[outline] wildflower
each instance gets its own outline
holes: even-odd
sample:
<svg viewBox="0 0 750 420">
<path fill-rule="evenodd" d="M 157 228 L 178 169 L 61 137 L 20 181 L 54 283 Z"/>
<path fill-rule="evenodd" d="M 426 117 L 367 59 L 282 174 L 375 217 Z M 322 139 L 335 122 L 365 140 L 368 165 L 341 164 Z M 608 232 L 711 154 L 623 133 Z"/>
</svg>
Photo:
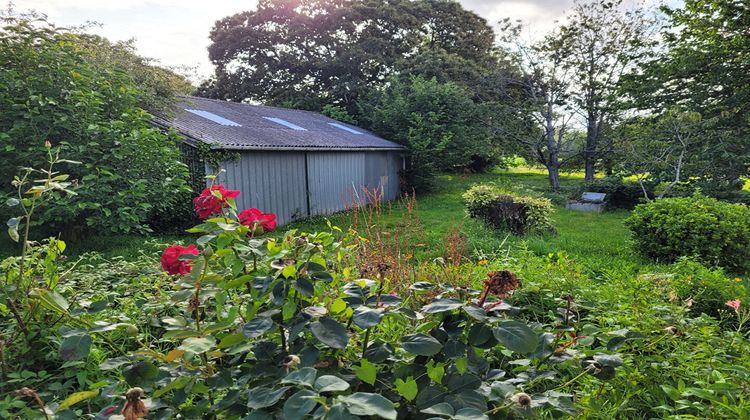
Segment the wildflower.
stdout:
<svg viewBox="0 0 750 420">
<path fill-rule="evenodd" d="M 525 393 L 521 392 L 514 395 L 510 398 L 513 403 L 519 408 L 526 409 L 531 407 L 532 400 L 530 396 Z"/>
<path fill-rule="evenodd" d="M 187 247 L 185 247 L 178 245 L 168 246 L 163 252 L 161 258 L 161 264 L 163 269 L 171 275 L 186 274 L 190 273 L 190 261 L 180 260 L 180 256 L 189 254 L 192 255 L 199 255 L 199 250 L 192 244 Z"/>
<path fill-rule="evenodd" d="M 194 207 L 199 218 L 202 219 L 206 219 L 212 215 L 220 213 L 222 209 L 228 207 L 227 200 L 231 198 L 234 199 L 239 195 L 240 191 L 236 190 L 228 190 L 222 185 L 215 185 L 208 188 L 204 189 L 199 196 L 194 199 Z M 217 191 L 217 195 L 213 194 Z"/>
<path fill-rule="evenodd" d="M 488 260 L 486 259 L 482 259 L 477 263 L 481 266 L 484 266 L 488 264 Z"/>
<path fill-rule="evenodd" d="M 240 223 L 256 230 L 251 233 L 262 233 L 269 232 L 275 229 L 277 224 L 276 220 L 277 216 L 271 213 L 264 213 L 256 208 L 249 208 L 239 213 L 238 218 Z"/>
<path fill-rule="evenodd" d="M 739 313 L 739 309 L 741 304 L 741 301 L 738 299 L 734 299 L 736 300 L 730 300 L 725 303 L 728 306 L 733 309 L 734 309 L 735 312 Z"/>
<path fill-rule="evenodd" d="M 738 278 L 735 278 L 735 282 L 739 283 L 743 281 L 742 280 L 740 277 L 736 277 Z"/>
<path fill-rule="evenodd" d="M 51 148 L 52 146 L 51 142 L 49 140 L 45 140 L 45 143 L 44 144 L 46 148 Z"/>
</svg>

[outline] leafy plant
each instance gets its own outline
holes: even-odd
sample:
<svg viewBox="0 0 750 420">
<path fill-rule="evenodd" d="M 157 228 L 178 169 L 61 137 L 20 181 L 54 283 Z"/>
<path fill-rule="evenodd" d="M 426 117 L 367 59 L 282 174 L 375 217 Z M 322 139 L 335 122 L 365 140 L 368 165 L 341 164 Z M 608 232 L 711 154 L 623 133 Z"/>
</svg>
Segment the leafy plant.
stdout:
<svg viewBox="0 0 750 420">
<path fill-rule="evenodd" d="M 682 256 L 694 257 L 705 263 L 722 266 L 728 269 L 741 271 L 750 269 L 750 208 L 741 204 L 730 204 L 697 194 L 691 197 L 663 199 L 637 206 L 626 222 L 632 233 L 637 250 L 646 256 L 666 261 L 673 261 Z"/>
<path fill-rule="evenodd" d="M 139 106 L 145 97 L 138 84 L 116 65 L 117 60 L 107 61 L 104 56 L 106 49 L 95 40 L 72 30 L 56 27 L 42 19 L 32 19 L 25 17 L 3 17 L 0 42 L 0 107 L 4 110 L 0 118 L 0 137 L 4 149 L 0 156 L 0 179 L 11 179 L 20 167 L 29 167 L 45 159 L 45 153 L 39 145 L 49 140 L 66 155 L 80 156 L 81 164 L 75 166 L 61 161 L 60 168 L 70 175 L 71 188 L 77 195 L 53 193 L 49 197 L 57 203 L 36 213 L 36 222 L 45 226 L 46 233 L 55 234 L 62 231 L 66 238 L 77 238 L 88 232 L 128 232 L 149 230 L 145 223 L 151 215 L 164 213 L 178 204 L 179 192 L 187 190 L 187 167 L 178 161 L 177 138 L 175 133 L 163 133 L 149 124 L 150 116 Z M 6 197 L 15 192 L 5 184 L 0 187 L 0 196 Z"/>
<path fill-rule="evenodd" d="M 554 231 L 554 227 L 551 222 L 551 215 L 553 211 L 552 203 L 548 199 L 517 195 L 489 184 L 483 184 L 472 187 L 463 194 L 463 198 L 470 216 L 480 218 L 495 228 L 506 229 L 517 235 Z"/>
</svg>

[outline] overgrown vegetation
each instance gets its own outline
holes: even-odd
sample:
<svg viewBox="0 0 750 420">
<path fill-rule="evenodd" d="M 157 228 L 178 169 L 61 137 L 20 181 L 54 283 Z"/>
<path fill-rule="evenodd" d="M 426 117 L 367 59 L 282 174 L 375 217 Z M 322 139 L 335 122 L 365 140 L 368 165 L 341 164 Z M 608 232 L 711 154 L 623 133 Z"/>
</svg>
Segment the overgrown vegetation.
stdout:
<svg viewBox="0 0 750 420">
<path fill-rule="evenodd" d="M 721 266 L 741 272 L 750 270 L 750 208 L 742 204 L 725 203 L 709 197 L 695 195 L 691 197 L 663 199 L 637 206 L 626 223 L 632 231 L 636 248 L 646 256 L 672 262 L 681 256 L 692 256 L 706 263 Z"/>
<path fill-rule="evenodd" d="M 509 21 L 498 45 L 491 25 L 456 2 L 428 1 L 354 2 L 260 2 L 257 9 L 220 20 L 210 35 L 217 76 L 199 89 L 206 96 L 316 110 L 338 120 L 362 125 L 409 147 L 408 194 L 395 203 L 380 203 L 377 191 L 362 191 L 370 203 L 327 219 L 304 220 L 278 230 L 274 214 L 235 207 L 238 192 L 199 177 L 188 181 L 173 135 L 150 127 L 147 112 L 168 113 L 174 95 L 190 90 L 187 81 L 135 54 L 132 45 L 56 27 L 38 18 L 4 17 L 0 37 L 0 172 L 2 201 L 9 233 L 0 246 L 0 418 L 294 418 L 349 419 L 358 417 L 475 419 L 502 418 L 750 418 L 750 210 L 715 198 L 748 203 L 748 75 L 741 63 L 747 55 L 748 9 L 730 0 L 687 0 L 681 9 L 663 8 L 663 17 L 606 0 L 578 1 L 565 22 L 534 45 L 525 44 Z M 574 213 L 562 206 L 585 191 L 606 192 L 612 212 L 599 214 Z M 544 169 L 492 170 L 493 165 L 518 159 L 543 165 Z M 187 220 L 198 220 L 187 236 L 146 237 L 146 230 L 179 231 Z M 210 164 L 232 157 L 201 145 L 191 153 Z M 584 175 L 561 172 L 582 168 Z"/>
<path fill-rule="evenodd" d="M 146 96 L 137 83 L 146 71 L 142 66 L 138 77 L 124 72 L 120 63 L 133 55 L 131 51 L 73 31 L 54 27 L 42 19 L 3 17 L 0 33 L 0 105 L 0 136 L 3 152 L 0 156 L 0 179 L 11 180 L 20 167 L 31 167 L 46 158 L 45 141 L 49 141 L 65 155 L 79 156 L 81 165 L 59 164 L 60 169 L 68 173 L 73 184 L 68 188 L 76 193 L 55 192 L 50 198 L 55 204 L 39 210 L 35 219 L 50 235 L 61 231 L 70 239 L 90 233 L 148 231 L 148 220 L 166 215 L 179 205 L 179 193 L 187 190 L 187 168 L 178 161 L 177 137 L 149 126 L 149 116 L 141 107 L 145 97 L 153 97 L 150 91 Z M 6 198 L 16 190 L 5 182 L 0 186 L 0 195 Z M 121 58 L 111 61 L 105 54 Z"/>
<path fill-rule="evenodd" d="M 162 246 L 150 244 L 130 261 L 87 255 L 60 268 L 59 250 L 26 253 L 27 269 L 18 271 L 18 256 L 4 260 L 4 284 L 14 284 L 21 271 L 33 292 L 26 301 L 13 300 L 30 333 L 26 336 L 11 314 L 4 314 L 4 346 L 3 391 L 10 394 L 0 404 L 2 416 L 36 417 L 41 413 L 38 401 L 57 416 L 131 414 L 231 418 L 247 412 L 291 417 L 356 415 L 386 418 L 440 415 L 444 418 L 490 418 L 567 415 L 652 417 L 677 414 L 712 417 L 741 417 L 748 414 L 746 382 L 750 376 L 745 283 L 686 259 L 673 266 L 618 265 L 605 256 L 598 267 L 560 252 L 534 253 L 528 240 L 482 249 L 466 246 L 471 226 L 449 229 L 439 242 L 425 238 L 424 219 L 451 210 L 430 208 L 410 197 L 400 208 L 363 207 L 350 214 L 351 230 L 321 223 L 321 233 L 309 234 L 294 230 L 257 236 L 275 227 L 261 211 L 250 217 L 237 214 L 229 191 L 216 187 L 202 196 L 199 208 L 208 219 L 194 229 L 196 247 L 169 247 L 160 263 L 175 276 L 158 272 Z M 460 193 L 471 179 L 454 182 L 453 207 L 461 212 Z M 544 177 L 532 174 L 525 187 L 544 186 Z M 618 213 L 587 215 L 604 220 Z M 562 232 L 579 227 L 559 223 Z M 522 176 L 507 184 L 519 187 Z M 35 316 L 22 315 L 34 308 Z"/>
</svg>

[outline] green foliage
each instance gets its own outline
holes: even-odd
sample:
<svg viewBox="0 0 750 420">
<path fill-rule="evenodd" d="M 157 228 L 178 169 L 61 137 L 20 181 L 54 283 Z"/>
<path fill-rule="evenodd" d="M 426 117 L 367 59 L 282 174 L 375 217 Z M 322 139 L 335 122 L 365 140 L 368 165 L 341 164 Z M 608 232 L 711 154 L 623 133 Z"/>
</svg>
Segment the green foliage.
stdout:
<svg viewBox="0 0 750 420">
<path fill-rule="evenodd" d="M 137 55 L 133 40 L 112 42 L 105 38 L 95 35 L 82 33 L 77 36 L 76 43 L 85 53 L 85 58 L 92 66 L 104 71 L 110 71 L 114 69 L 125 72 L 127 76 L 137 87 L 138 106 L 152 113 L 169 113 L 177 95 L 188 95 L 195 89 L 190 82 L 173 71 L 159 66 L 158 62 Z"/>
<path fill-rule="evenodd" d="M 356 119 L 347 112 L 345 108 L 335 105 L 328 104 L 322 107 L 321 113 L 322 114 L 339 121 L 351 124 L 357 124 Z"/>
<path fill-rule="evenodd" d="M 57 417 L 81 417 L 122 413 L 126 389 L 141 385 L 152 417 L 227 418 L 268 415 L 289 418 L 393 417 L 440 416 L 444 418 L 552 418 L 576 416 L 591 418 L 662 418 L 666 417 L 747 418 L 750 343 L 741 322 L 736 330 L 723 320 L 698 314 L 701 292 L 675 293 L 691 273 L 699 273 L 703 284 L 744 284 L 688 261 L 671 266 L 646 265 L 626 252 L 622 212 L 587 214 L 560 211 L 554 216 L 562 228 L 560 237 L 510 238 L 513 246 L 471 220 L 461 230 L 484 241 L 474 241 L 483 259 L 477 263 L 468 257 L 459 264 L 410 259 L 404 270 L 369 271 L 366 280 L 359 271 L 386 255 L 366 254 L 369 260 L 360 260 L 364 248 L 379 247 L 382 241 L 363 240 L 361 232 L 347 232 L 321 222 L 323 233 L 305 234 L 292 230 L 269 237 L 248 238 L 228 208 L 225 214 L 196 227 L 201 254 L 192 259 L 192 273 L 172 278 L 157 270 L 160 246 L 149 240 L 126 259 L 87 254 L 79 261 L 63 262 L 56 257 L 45 264 L 62 273 L 57 290 L 71 316 L 49 316 L 29 341 L 22 338 L 5 347 L 0 380 L 0 416 L 30 418 L 41 416 L 33 397 L 14 392 L 28 386 Z M 460 194 L 470 182 L 489 177 L 481 174 L 472 179 L 446 180 L 443 193 L 419 199 L 420 213 L 432 227 L 425 233 L 432 237 L 446 221 L 445 214 L 461 212 Z M 524 284 L 501 302 L 490 294 L 484 309 L 476 304 L 490 271 L 513 270 Z M 530 171 L 492 176 L 514 189 L 545 189 L 546 178 Z M 342 325 L 348 338 L 345 348 L 339 350 L 322 342 L 311 328 L 317 321 L 335 344 L 345 340 L 334 325 Z M 2 337 L 18 329 L 5 311 L 0 316 Z M 442 240 L 429 240 L 425 255 L 441 254 Z M 64 362 L 59 351 L 61 344 L 65 354 L 83 358 Z M 526 409 L 518 403 L 524 393 L 532 400 Z M 741 315 L 725 307 L 721 318 Z M 44 300 L 51 309 L 59 298 Z M 732 298 L 744 298 L 741 289 Z M 403 223 L 403 214 L 392 215 Z"/>
<path fill-rule="evenodd" d="M 427 0 L 414 1 L 400 0 L 384 3 L 356 0 L 344 2 L 304 2 L 300 8 L 296 4 L 273 1 L 261 1 L 256 10 L 242 12 L 219 20 L 211 32 L 210 58 L 217 65 L 214 79 L 201 86 L 200 92 L 206 96 L 239 101 L 250 99 L 302 109 L 321 110 L 325 104 L 337 104 L 352 113 L 357 111 L 357 102 L 371 90 L 384 87 L 389 76 L 400 72 L 411 73 L 412 61 L 423 53 L 433 52 L 475 65 L 493 62 L 495 46 L 493 30 L 484 19 L 455 2 Z"/>
<path fill-rule="evenodd" d="M 363 110 L 363 118 L 367 118 L 372 129 L 378 134 L 408 147 L 410 152 L 410 163 L 405 174 L 410 186 L 421 192 L 433 188 L 435 178 L 440 171 L 453 171 L 470 166 L 476 156 L 490 156 L 489 134 L 482 122 L 483 118 L 479 107 L 472 100 L 468 91 L 455 83 L 440 83 L 433 79 L 427 80 L 417 76 L 406 82 L 394 78 L 391 85 L 383 91 L 374 93 Z"/>
<path fill-rule="evenodd" d="M 742 285 L 734 279 L 728 278 L 721 268 L 710 268 L 692 259 L 683 257 L 678 260 L 671 268 L 673 275 L 671 283 L 677 298 L 684 302 L 690 302 L 689 309 L 697 315 L 706 314 L 719 318 L 723 311 L 727 311 L 726 302 L 743 296 Z"/>
<path fill-rule="evenodd" d="M 165 134 L 149 125 L 149 115 L 138 106 L 146 96 L 126 73 L 115 63 L 107 63 L 100 44 L 95 51 L 87 49 L 93 41 L 74 32 L 56 28 L 43 21 L 5 18 L 0 39 L 0 97 L 0 138 L 3 142 L 3 152 L 0 156 L 0 178 L 10 179 L 20 167 L 29 167 L 45 159 L 44 141 L 49 140 L 65 154 L 81 156 L 81 164 L 73 166 L 63 163 L 60 167 L 69 174 L 76 194 L 52 194 L 56 205 L 40 210 L 37 220 L 53 232 L 64 231 L 67 236 L 76 237 L 84 230 L 119 232 L 146 230 L 145 222 L 152 214 L 163 213 L 173 207 L 180 191 L 186 190 L 186 167 L 178 162 L 177 137 L 173 134 Z M 5 183 L 0 188 L 0 194 L 12 192 Z"/>
<path fill-rule="evenodd" d="M 462 196 L 470 216 L 479 218 L 497 229 L 506 229 L 517 235 L 523 235 L 531 233 L 537 233 L 554 232 L 551 217 L 554 210 L 550 199 L 525 196 L 520 196 L 490 184 L 483 184 L 471 187 Z"/>
<path fill-rule="evenodd" d="M 682 256 L 694 257 L 705 263 L 721 266 L 730 270 L 747 271 L 750 267 L 750 208 L 744 205 L 727 203 L 711 198 L 699 195 L 690 197 L 662 199 L 637 206 L 626 222 L 633 234 L 636 249 L 646 256 L 665 261 L 673 261 Z"/>
<path fill-rule="evenodd" d="M 606 201 L 607 209 L 632 209 L 638 204 L 646 200 L 646 193 L 650 199 L 654 197 L 654 183 L 650 182 L 641 184 L 635 181 L 625 179 L 615 176 L 596 179 L 592 182 L 586 182 L 578 187 L 569 198 L 572 199 L 580 199 L 582 193 L 587 192 L 597 192 L 607 194 Z M 643 188 L 647 191 L 644 193 Z"/>
<path fill-rule="evenodd" d="M 703 169 L 713 175 L 704 180 L 730 189 L 739 178 L 748 174 L 750 158 L 750 109 L 747 105 L 750 94 L 750 74 L 735 63 L 744 61 L 750 51 L 750 41 L 745 30 L 750 23 L 750 10 L 741 2 L 729 0 L 688 0 L 679 8 L 663 7 L 668 20 L 663 27 L 663 47 L 653 53 L 651 59 L 634 72 L 624 78 L 621 91 L 631 102 L 633 107 L 659 115 L 677 104 L 688 111 L 697 113 L 706 121 L 712 122 L 699 130 L 700 142 L 709 144 L 699 156 Z"/>
</svg>

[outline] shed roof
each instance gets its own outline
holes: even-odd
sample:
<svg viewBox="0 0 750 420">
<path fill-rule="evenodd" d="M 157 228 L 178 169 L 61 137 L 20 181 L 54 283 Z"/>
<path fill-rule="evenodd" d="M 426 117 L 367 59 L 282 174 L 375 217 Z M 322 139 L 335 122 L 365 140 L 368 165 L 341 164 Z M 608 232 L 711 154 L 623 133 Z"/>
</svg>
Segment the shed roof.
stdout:
<svg viewBox="0 0 750 420">
<path fill-rule="evenodd" d="M 364 129 L 337 121 L 315 112 L 263 106 L 194 97 L 186 96 L 178 98 L 173 115 L 169 116 L 159 115 L 154 116 L 153 123 L 159 126 L 172 128 L 192 141 L 202 141 L 216 148 L 234 150 L 403 150 L 403 146 L 379 137 Z"/>
</svg>

